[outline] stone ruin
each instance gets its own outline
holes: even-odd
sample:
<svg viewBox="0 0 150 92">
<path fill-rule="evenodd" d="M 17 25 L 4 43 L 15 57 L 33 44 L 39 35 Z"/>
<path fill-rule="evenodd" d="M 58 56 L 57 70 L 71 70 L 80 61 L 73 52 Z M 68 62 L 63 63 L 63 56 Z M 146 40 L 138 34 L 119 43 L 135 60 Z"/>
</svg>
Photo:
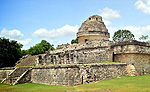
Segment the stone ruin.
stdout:
<svg viewBox="0 0 150 92">
<path fill-rule="evenodd" d="M 77 33 L 77 35 L 79 43 L 85 43 L 87 41 L 92 41 L 101 40 L 103 39 L 108 40 L 110 36 L 110 35 L 107 28 L 106 27 L 103 21 L 102 22 L 102 17 L 97 15 L 92 15 L 94 16 L 90 16 L 87 20 L 83 22 Z"/>
<path fill-rule="evenodd" d="M 83 22 L 77 33 L 77 37 L 79 42 L 78 44 L 68 44 L 58 45 L 57 49 L 53 51 L 48 51 L 44 54 L 32 56 L 30 55 L 23 59 L 20 64 L 17 65 L 19 68 L 16 68 L 11 72 L 8 70 L 1 69 L 0 74 L 4 76 L 0 76 L 3 80 L 2 83 L 9 83 L 13 85 L 20 83 L 23 83 L 31 81 L 31 82 L 36 83 L 56 85 L 64 85 L 71 86 L 88 83 L 117 77 L 129 75 L 130 76 L 134 76 L 146 74 L 150 74 L 150 44 L 145 42 L 135 41 L 137 40 L 131 40 L 119 42 L 111 41 L 109 39 L 109 35 L 110 35 L 103 21 L 101 16 L 96 15 L 90 16 L 87 20 Z M 33 66 L 31 67 L 20 67 L 18 66 Z M 106 62 L 112 62 L 112 64 L 110 63 L 103 64 L 101 63 L 105 63 Z M 9 71 L 9 75 L 8 73 L 7 71 Z M 5 76 L 6 78 L 3 77 Z"/>
</svg>

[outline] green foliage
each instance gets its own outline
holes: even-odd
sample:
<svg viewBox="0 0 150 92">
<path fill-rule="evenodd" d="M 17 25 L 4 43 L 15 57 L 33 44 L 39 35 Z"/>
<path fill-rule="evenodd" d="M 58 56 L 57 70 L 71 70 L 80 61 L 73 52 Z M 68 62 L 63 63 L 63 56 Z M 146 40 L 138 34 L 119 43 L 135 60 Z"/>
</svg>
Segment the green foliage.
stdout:
<svg viewBox="0 0 150 92">
<path fill-rule="evenodd" d="M 31 49 L 26 50 L 22 50 L 22 55 L 31 54 L 31 55 L 35 55 L 45 53 L 45 51 L 55 50 L 54 49 L 53 45 L 54 47 L 53 43 L 52 45 L 48 42 L 46 40 L 42 40 L 41 42 L 32 47 L 29 48 Z"/>
<path fill-rule="evenodd" d="M 78 38 L 74 39 L 71 41 L 71 44 L 76 43 L 78 43 Z"/>
<path fill-rule="evenodd" d="M 114 41 L 124 41 L 132 39 L 136 39 L 134 38 L 134 34 L 132 34 L 132 32 L 128 30 L 117 30 L 119 31 L 115 32 L 113 37 L 112 37 Z"/>
<path fill-rule="evenodd" d="M 139 39 L 140 40 L 147 40 L 148 39 L 148 35 L 144 36 L 143 34 Z"/>
<path fill-rule="evenodd" d="M 0 67 L 8 67 L 16 65 L 15 64 L 19 59 L 19 57 L 20 59 L 22 55 L 21 54 L 21 49 L 23 45 L 19 43 L 16 43 L 18 42 L 14 40 L 10 40 L 5 38 L 0 37 Z"/>
<path fill-rule="evenodd" d="M 150 80 L 150 75 L 145 75 L 143 76 L 133 76 L 135 77 L 127 76 L 121 77 L 112 79 L 104 80 L 98 82 L 87 84 L 74 86 L 72 87 L 61 86 L 49 85 L 40 84 L 32 83 L 20 84 L 13 86 L 6 84 L 0 84 L 0 92 L 150 92 L 150 83 L 149 78 Z"/>
<path fill-rule="evenodd" d="M 28 54 L 34 55 L 39 54 L 45 53 L 45 51 L 47 51 L 54 50 L 54 46 L 53 48 L 54 45 L 52 45 L 48 42 L 46 40 L 42 40 L 41 43 L 39 43 L 27 50 L 22 50 L 21 52 L 21 47 L 22 49 L 23 45 L 19 43 L 16 42 L 18 41 L 6 39 L 7 38 L 1 38 L 0 36 L 0 67 L 10 67 L 15 65 L 15 64 L 19 59 L 20 58 L 25 55 Z"/>
<path fill-rule="evenodd" d="M 22 57 L 23 56 L 28 54 L 27 50 L 22 50 L 21 53 Z"/>
</svg>

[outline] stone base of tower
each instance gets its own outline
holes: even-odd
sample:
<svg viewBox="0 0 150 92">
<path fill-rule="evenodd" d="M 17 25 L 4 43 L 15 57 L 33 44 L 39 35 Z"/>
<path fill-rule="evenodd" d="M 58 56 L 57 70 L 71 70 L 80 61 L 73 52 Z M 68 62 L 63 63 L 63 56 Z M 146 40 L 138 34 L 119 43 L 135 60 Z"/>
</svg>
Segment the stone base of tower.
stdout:
<svg viewBox="0 0 150 92">
<path fill-rule="evenodd" d="M 80 36 L 78 39 L 78 42 L 82 44 L 83 43 L 85 43 L 87 41 L 94 41 L 98 40 L 96 41 L 105 40 L 109 40 L 109 37 L 108 36 L 96 35 L 88 35 L 84 36 Z"/>
</svg>

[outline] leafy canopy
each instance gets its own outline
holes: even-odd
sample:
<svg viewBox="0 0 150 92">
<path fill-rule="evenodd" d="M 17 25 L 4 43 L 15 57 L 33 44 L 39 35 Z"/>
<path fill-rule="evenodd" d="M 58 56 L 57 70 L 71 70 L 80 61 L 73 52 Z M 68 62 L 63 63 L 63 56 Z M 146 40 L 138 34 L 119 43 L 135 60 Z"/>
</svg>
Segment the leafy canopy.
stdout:
<svg viewBox="0 0 150 92">
<path fill-rule="evenodd" d="M 119 31 L 115 32 L 113 37 L 112 37 L 114 41 L 124 41 L 132 39 L 136 39 L 134 38 L 134 34 L 132 34 L 132 32 L 128 30 L 117 30 Z"/>
<path fill-rule="evenodd" d="M 78 38 L 74 39 L 71 41 L 71 44 L 76 43 L 78 43 Z"/>
<path fill-rule="evenodd" d="M 48 42 L 46 40 L 42 40 L 41 42 L 32 47 L 29 48 L 31 49 L 26 50 L 22 50 L 23 55 L 29 54 L 34 55 L 41 54 L 45 53 L 45 51 L 55 50 L 54 49 L 53 45 L 54 47 L 53 43 L 52 45 Z"/>
<path fill-rule="evenodd" d="M 140 40 L 147 40 L 148 39 L 148 35 L 144 36 L 143 34 L 139 39 Z"/>
<path fill-rule="evenodd" d="M 47 51 L 54 50 L 53 43 L 52 45 L 48 42 L 45 40 L 43 40 L 39 43 L 27 50 L 22 50 L 21 52 L 21 47 L 22 49 L 23 45 L 14 40 L 10 40 L 5 38 L 0 37 L 0 67 L 9 67 L 14 66 L 17 61 L 24 55 L 28 54 L 35 55 L 45 53 L 45 51 Z"/>
<path fill-rule="evenodd" d="M 22 55 L 21 54 L 21 47 L 22 49 L 23 45 L 19 43 L 16 43 L 18 42 L 14 40 L 10 40 L 3 37 L 0 37 L 0 67 L 10 67 L 15 65 L 15 64 L 19 59 L 19 57 L 20 59 Z"/>
</svg>

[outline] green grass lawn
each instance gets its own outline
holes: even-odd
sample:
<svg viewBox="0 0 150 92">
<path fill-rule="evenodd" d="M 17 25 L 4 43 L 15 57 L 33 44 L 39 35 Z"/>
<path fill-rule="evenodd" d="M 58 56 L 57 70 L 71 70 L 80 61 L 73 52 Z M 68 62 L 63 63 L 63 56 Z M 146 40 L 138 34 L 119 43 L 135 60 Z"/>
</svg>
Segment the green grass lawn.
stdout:
<svg viewBox="0 0 150 92">
<path fill-rule="evenodd" d="M 0 84 L 0 92 L 150 92 L 150 75 L 146 75 L 142 76 L 137 76 L 135 77 L 127 76 L 119 78 L 105 80 L 94 83 L 87 84 L 75 86 L 72 87 L 60 86 L 47 85 L 39 84 L 32 83 L 20 84 L 13 86 L 11 86 L 7 84 Z"/>
</svg>

